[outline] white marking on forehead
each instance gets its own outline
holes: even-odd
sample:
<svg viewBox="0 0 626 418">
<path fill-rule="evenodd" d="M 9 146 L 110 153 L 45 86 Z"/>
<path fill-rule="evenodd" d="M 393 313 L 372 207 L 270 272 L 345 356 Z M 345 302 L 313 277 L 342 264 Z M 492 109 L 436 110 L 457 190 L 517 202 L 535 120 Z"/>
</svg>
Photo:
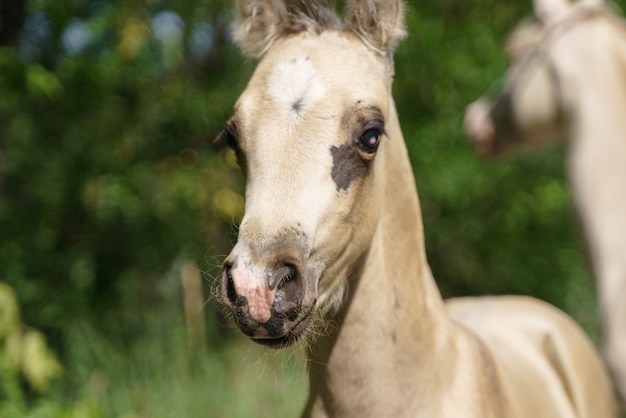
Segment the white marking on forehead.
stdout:
<svg viewBox="0 0 626 418">
<path fill-rule="evenodd" d="M 305 111 L 324 96 L 326 88 L 317 71 L 308 58 L 296 58 L 289 61 L 280 63 L 275 66 L 269 78 L 269 83 L 267 91 L 270 97 L 283 109 L 290 119 L 294 122 L 301 118 Z"/>
</svg>

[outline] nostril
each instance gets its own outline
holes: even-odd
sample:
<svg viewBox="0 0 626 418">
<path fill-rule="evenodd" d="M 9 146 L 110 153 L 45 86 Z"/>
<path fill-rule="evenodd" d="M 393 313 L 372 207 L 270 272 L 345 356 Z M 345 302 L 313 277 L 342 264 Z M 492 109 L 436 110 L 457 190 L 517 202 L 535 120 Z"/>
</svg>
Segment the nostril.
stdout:
<svg viewBox="0 0 626 418">
<path fill-rule="evenodd" d="M 235 288 L 232 276 L 232 265 L 227 263 L 224 267 L 224 275 L 225 293 L 227 300 L 233 304 L 235 304 L 237 298 L 237 294 Z"/>
<path fill-rule="evenodd" d="M 290 265 L 283 265 L 275 270 L 268 280 L 268 286 L 270 290 L 279 289 L 283 287 L 287 282 L 291 280 L 295 277 L 296 271 L 294 267 Z"/>
</svg>

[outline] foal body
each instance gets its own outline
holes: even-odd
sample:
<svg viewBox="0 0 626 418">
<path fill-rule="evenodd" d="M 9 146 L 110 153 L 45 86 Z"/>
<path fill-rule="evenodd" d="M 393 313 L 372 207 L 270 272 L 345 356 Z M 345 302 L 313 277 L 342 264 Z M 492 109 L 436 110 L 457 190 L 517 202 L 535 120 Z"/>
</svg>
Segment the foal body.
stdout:
<svg viewBox="0 0 626 418">
<path fill-rule="evenodd" d="M 320 5 L 310 5 L 309 15 L 288 13 L 281 1 L 241 1 L 235 38 L 243 50 L 262 59 L 236 105 L 225 134 L 236 153 L 246 177 L 246 205 L 237 243 L 223 265 L 223 298 L 242 332 L 261 344 L 280 348 L 303 338 L 308 342 L 310 394 L 303 416 L 324 417 L 583 417 L 596 418 L 613 416 L 613 401 L 608 377 L 586 334 L 565 314 L 533 298 L 512 297 L 442 300 L 426 260 L 418 195 L 391 92 L 393 70 L 392 53 L 403 32 L 403 7 L 398 1 L 357 1 L 350 4 L 346 24 Z"/>
<path fill-rule="evenodd" d="M 553 11 L 543 16 L 543 20 L 520 28 L 512 34 L 509 43 L 521 44 L 531 37 L 538 41 L 521 46 L 527 50 L 514 61 L 508 75 L 504 95 L 492 102 L 482 99 L 469 106 L 466 115 L 466 130 L 483 153 L 495 154 L 565 138 L 569 182 L 584 236 L 598 295 L 606 357 L 622 398 L 626 403 L 626 272 L 626 134 L 626 32 L 624 20 L 608 10 L 602 1 L 573 3 L 562 1 Z"/>
</svg>

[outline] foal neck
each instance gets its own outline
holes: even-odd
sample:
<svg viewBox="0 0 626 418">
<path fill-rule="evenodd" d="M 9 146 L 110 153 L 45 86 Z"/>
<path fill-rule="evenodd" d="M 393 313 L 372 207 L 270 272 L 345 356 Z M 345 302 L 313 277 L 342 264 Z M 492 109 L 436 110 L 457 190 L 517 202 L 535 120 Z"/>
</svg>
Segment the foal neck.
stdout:
<svg viewBox="0 0 626 418">
<path fill-rule="evenodd" d="M 576 94 L 573 107 L 571 138 L 568 151 L 568 171 L 574 199 L 583 229 L 603 311 L 604 317 L 623 303 L 624 281 L 626 274 L 626 260 L 623 255 L 626 244 L 626 199 L 624 195 L 626 172 L 624 157 L 626 153 L 626 120 L 623 116 L 626 109 L 626 47 L 624 43 L 625 32 L 622 25 L 608 19 L 598 20 L 591 29 L 579 36 L 587 35 L 591 40 L 583 44 L 583 39 L 573 39 L 571 47 L 586 45 L 579 62 L 572 62 L 572 76 Z"/>
<path fill-rule="evenodd" d="M 445 392 L 435 389 L 450 362 L 444 358 L 449 342 L 449 324 L 439 292 L 434 282 L 426 260 L 420 209 L 413 175 L 395 111 L 393 108 L 386 126 L 388 136 L 376 171 L 378 196 L 380 203 L 378 224 L 370 247 L 357 263 L 349 280 L 349 295 L 329 335 L 322 336 L 308 348 L 311 395 L 304 415 L 353 416 L 402 416 L 393 408 L 406 408 L 406 394 L 412 394 L 413 402 L 425 395 L 423 381 L 428 381 L 428 397 Z"/>
</svg>

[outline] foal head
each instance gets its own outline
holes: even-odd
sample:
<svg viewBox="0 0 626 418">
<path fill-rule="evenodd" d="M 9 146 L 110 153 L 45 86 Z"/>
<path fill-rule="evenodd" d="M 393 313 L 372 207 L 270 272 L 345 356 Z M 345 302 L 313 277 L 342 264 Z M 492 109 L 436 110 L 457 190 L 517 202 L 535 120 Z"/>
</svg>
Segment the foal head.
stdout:
<svg viewBox="0 0 626 418">
<path fill-rule="evenodd" d="M 234 38 L 243 52 L 261 59 L 225 128 L 225 136 L 236 154 L 246 180 L 245 211 L 239 230 L 238 241 L 223 265 L 222 295 L 242 332 L 256 341 L 269 346 L 280 347 L 293 343 L 309 329 L 312 318 L 335 311 L 341 303 L 350 269 L 367 248 L 375 229 L 377 187 L 386 141 L 391 141 L 386 132 L 391 109 L 392 51 L 404 33 L 402 4 L 381 0 L 356 1 L 349 6 L 345 22 L 324 6 L 312 2 L 304 11 L 289 10 L 280 0 L 240 0 Z"/>
<path fill-rule="evenodd" d="M 469 106 L 466 115 L 466 130 L 473 138 L 478 151 L 487 154 L 496 154 L 506 150 L 570 138 L 577 125 L 583 101 L 590 101 L 588 86 L 611 83 L 609 67 L 615 69 L 619 60 L 616 45 L 622 42 L 623 35 L 616 35 L 618 25 L 614 24 L 610 7 L 602 0 L 534 0 L 535 18 L 524 21 L 516 27 L 507 40 L 506 50 L 510 63 L 502 93 L 493 107 L 490 99 L 480 100 Z"/>
</svg>

